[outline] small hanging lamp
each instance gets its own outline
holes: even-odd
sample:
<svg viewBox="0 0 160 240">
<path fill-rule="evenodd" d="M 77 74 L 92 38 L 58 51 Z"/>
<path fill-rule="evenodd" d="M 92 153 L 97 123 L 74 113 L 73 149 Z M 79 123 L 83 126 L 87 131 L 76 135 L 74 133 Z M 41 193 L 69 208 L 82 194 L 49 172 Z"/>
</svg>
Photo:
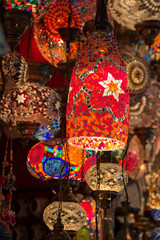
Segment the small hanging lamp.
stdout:
<svg viewBox="0 0 160 240">
<path fill-rule="evenodd" d="M 58 201 L 54 201 L 44 209 L 43 218 L 44 221 L 47 226 L 50 230 L 53 230 L 53 226 L 56 221 L 59 212 L 61 212 L 61 216 L 62 222 L 64 226 L 64 230 L 70 232 L 75 232 L 77 231 L 85 224 L 86 220 L 86 213 L 83 207 L 80 206 L 72 193 L 71 189 L 68 184 L 69 183 L 64 183 L 64 185 L 62 185 L 62 192 L 61 192 L 59 197 L 56 199 L 54 199 Z"/>
<path fill-rule="evenodd" d="M 73 70 L 71 80 L 69 91 L 66 118 L 67 116 L 67 138 L 70 145 L 84 149 L 108 151 L 123 148 L 127 142 L 128 132 L 129 100 L 129 95 L 127 83 L 127 78 L 123 61 L 120 52 L 119 47 L 115 39 L 109 31 L 110 28 L 108 22 L 106 8 L 106 1 L 100 0 L 99 3 L 95 22 L 96 30 L 90 34 L 83 46 L 81 51 L 77 59 L 77 62 Z"/>
</svg>

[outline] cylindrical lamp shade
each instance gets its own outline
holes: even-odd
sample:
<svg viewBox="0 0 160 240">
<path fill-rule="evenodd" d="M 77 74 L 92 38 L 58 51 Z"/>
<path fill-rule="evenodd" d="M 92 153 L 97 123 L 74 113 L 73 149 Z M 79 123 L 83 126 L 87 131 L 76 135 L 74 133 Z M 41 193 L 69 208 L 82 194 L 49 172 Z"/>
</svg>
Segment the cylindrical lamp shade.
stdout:
<svg viewBox="0 0 160 240">
<path fill-rule="evenodd" d="M 160 221 L 160 208 L 159 210 L 157 209 L 152 209 L 151 212 L 151 214 L 154 220 L 156 221 Z"/>
<path fill-rule="evenodd" d="M 86 220 L 86 213 L 84 209 L 76 202 L 62 202 L 62 208 L 61 217 L 62 223 L 64 226 L 64 230 L 73 231 L 77 231 L 85 224 Z M 58 216 L 59 207 L 59 203 L 60 202 L 57 201 L 53 202 L 45 208 L 43 215 L 43 219 L 45 223 L 50 230 L 53 230 L 53 226 L 56 221 Z"/>
<path fill-rule="evenodd" d="M 26 83 L 22 85 L 15 91 L 7 95 L 4 95 L 2 100 L 0 104 L 1 119 L 5 122 L 9 122 L 8 121 L 11 116 L 13 119 L 13 124 L 16 125 L 16 123 L 25 122 L 34 122 L 40 124 L 41 126 L 49 124 L 58 119 L 59 117 L 60 100 L 61 100 L 59 95 L 52 89 L 35 83 Z"/>
<path fill-rule="evenodd" d="M 158 227 L 154 229 L 153 229 L 151 233 L 150 239 L 153 240 L 159 240 L 160 238 L 160 228 Z"/>
<path fill-rule="evenodd" d="M 35 177 L 44 180 L 52 179 L 56 179 L 60 177 L 64 177 L 68 174 L 69 170 L 68 164 L 76 165 L 81 167 L 82 165 L 82 150 L 80 149 L 69 146 L 66 143 L 66 139 L 60 138 L 58 139 L 53 139 L 38 143 L 32 147 L 27 157 L 27 166 L 30 173 Z M 90 151 L 84 151 L 84 162 L 94 153 Z M 72 172 L 69 173 L 72 175 L 74 174 L 74 169 L 71 168 Z M 75 175 L 76 179 L 77 175 Z M 74 178 L 74 176 L 71 177 Z"/>
<path fill-rule="evenodd" d="M 5 82 L 5 94 L 9 93 L 9 91 L 13 91 L 21 85 L 27 81 L 27 77 L 28 65 L 24 58 L 18 53 L 16 51 L 10 52 L 12 51 L 9 51 L 2 55 L 2 66 L 4 74 Z"/>
<path fill-rule="evenodd" d="M 87 172 L 86 175 L 86 181 L 90 188 L 94 191 L 98 190 L 103 191 L 107 191 L 120 192 L 124 187 L 122 172 L 122 168 L 117 164 L 111 163 L 100 163 L 100 186 L 98 189 L 97 174 L 97 165 L 92 166 Z M 127 172 L 123 171 L 124 179 L 125 184 L 127 184 L 128 180 Z"/>
<path fill-rule="evenodd" d="M 128 135 L 129 100 L 129 93 L 127 83 L 127 77 L 125 71 L 124 65 L 117 42 L 111 34 L 107 34 L 104 32 L 93 32 L 88 38 L 83 46 L 73 70 L 70 84 L 67 108 L 67 138 L 70 145 L 84 149 L 98 150 L 107 151 L 119 149 L 124 147 L 127 141 Z"/>
</svg>

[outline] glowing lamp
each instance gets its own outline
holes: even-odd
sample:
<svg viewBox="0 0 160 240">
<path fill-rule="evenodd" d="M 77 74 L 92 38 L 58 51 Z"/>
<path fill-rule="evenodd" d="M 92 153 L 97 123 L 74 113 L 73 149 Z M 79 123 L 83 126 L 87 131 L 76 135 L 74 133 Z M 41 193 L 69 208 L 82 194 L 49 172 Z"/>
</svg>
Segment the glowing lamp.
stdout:
<svg viewBox="0 0 160 240">
<path fill-rule="evenodd" d="M 53 139 L 57 131 L 60 130 L 60 124 L 59 119 L 54 121 L 53 120 L 52 124 L 39 127 L 38 131 L 35 134 L 35 138 L 36 138 L 40 141 L 44 141 L 46 140 Z"/>
<path fill-rule="evenodd" d="M 63 201 L 62 204 L 62 209 L 61 216 L 62 222 L 64 226 L 64 230 L 67 231 L 77 231 L 85 224 L 86 218 L 86 213 L 84 209 L 76 202 L 68 202 Z M 59 203 L 60 202 L 56 201 L 54 202 L 53 202 L 45 208 L 43 215 L 43 219 L 45 223 L 50 230 L 53 230 L 53 226 L 58 216 L 59 207 Z"/>
<path fill-rule="evenodd" d="M 156 221 L 160 221 L 160 210 L 156 209 L 152 209 L 151 212 L 151 214 L 154 220 Z"/>
<path fill-rule="evenodd" d="M 54 90 L 36 83 L 26 83 L 22 85 L 12 93 L 3 96 L 3 98 L 0 104 L 1 115 L 1 119 L 5 122 L 8 122 L 10 118 L 12 118 L 13 124 L 15 126 L 22 123 L 26 123 L 33 122 L 33 124 L 38 124 L 42 126 L 45 125 L 50 124 L 54 121 L 59 118 L 60 97 L 59 96 Z"/>
<path fill-rule="evenodd" d="M 86 200 L 82 200 L 81 204 L 80 202 L 81 207 L 83 207 L 86 212 L 87 218 L 88 221 L 91 220 L 92 216 L 93 218 L 93 208 L 91 204 Z"/>
<path fill-rule="evenodd" d="M 5 8 L 8 9 L 16 9 L 25 11 L 31 13 L 34 17 L 35 18 L 43 14 L 48 8 L 53 1 L 43 0 L 31 0 L 27 1 L 19 0 L 6 0 L 5 3 Z"/>
<path fill-rule="evenodd" d="M 77 148 L 71 147 L 66 144 L 66 139 L 61 139 L 59 138 L 55 139 L 48 140 L 38 143 L 32 147 L 27 157 L 27 166 L 29 171 L 34 177 L 39 178 L 45 180 L 52 179 L 56 179 L 60 177 L 64 177 L 68 174 L 69 170 L 68 164 L 72 164 L 74 165 L 81 166 L 82 164 L 82 150 Z M 85 151 L 84 154 L 84 161 L 85 161 L 94 153 L 90 151 L 89 151 Z M 71 167 L 71 171 L 70 174 L 72 179 L 78 178 L 76 174 L 74 177 L 75 171 L 74 167 Z"/>
<path fill-rule="evenodd" d="M 117 42 L 111 34 L 104 31 L 96 31 L 91 33 L 83 46 L 73 70 L 70 84 L 67 108 L 67 138 L 69 145 L 84 149 L 108 151 L 124 148 L 127 141 L 128 133 L 129 100 L 129 94 L 127 84 L 127 77 L 124 65 Z"/>
<path fill-rule="evenodd" d="M 151 233 L 150 239 L 153 240 L 159 240 L 160 238 L 160 228 L 158 227 L 154 229 L 153 229 Z"/>
<path fill-rule="evenodd" d="M 84 178 L 85 178 L 87 171 L 90 167 L 96 164 L 97 157 L 95 154 L 92 158 L 92 156 L 90 157 L 84 162 L 83 167 L 82 167 L 76 171 L 75 169 L 75 173 L 77 174 L 77 178 L 81 178 L 82 174 L 83 171 Z"/>
<path fill-rule="evenodd" d="M 120 192 L 124 188 L 122 172 L 122 168 L 117 164 L 111 163 L 100 163 L 100 185 L 98 190 L 97 173 L 97 165 L 92 166 L 87 172 L 86 175 L 86 181 L 89 186 L 93 191 L 97 191 L 97 190 L 101 191 Z M 126 172 L 124 170 L 124 181 L 126 185 L 128 181 L 128 177 Z"/>
<path fill-rule="evenodd" d="M 119 161 L 119 165 L 122 166 L 123 164 L 123 167 L 127 173 L 129 173 L 133 171 L 139 166 L 140 162 L 139 155 L 135 152 L 131 150 L 129 150 L 127 155 L 124 159 Z"/>
<path fill-rule="evenodd" d="M 5 94 L 9 93 L 9 91 L 13 91 L 14 90 L 27 81 L 27 75 L 28 67 L 27 63 L 23 57 L 18 53 L 15 51 L 9 51 L 2 55 L 2 66 L 4 74 L 5 82 Z"/>
</svg>

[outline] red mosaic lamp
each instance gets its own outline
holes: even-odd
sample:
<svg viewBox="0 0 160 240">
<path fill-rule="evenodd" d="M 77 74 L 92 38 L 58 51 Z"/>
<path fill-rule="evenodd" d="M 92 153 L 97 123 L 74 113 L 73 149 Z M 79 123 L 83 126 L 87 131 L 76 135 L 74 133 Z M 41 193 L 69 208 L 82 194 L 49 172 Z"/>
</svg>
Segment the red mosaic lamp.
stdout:
<svg viewBox="0 0 160 240">
<path fill-rule="evenodd" d="M 95 24 L 96 28 L 90 35 L 85 42 L 79 55 L 75 66 L 73 70 L 70 84 L 67 108 L 67 138 L 70 145 L 84 149 L 108 151 L 124 148 L 128 137 L 129 99 L 129 95 L 127 83 L 127 77 L 124 65 L 117 41 L 115 39 L 108 29 L 109 29 L 106 8 L 106 0 L 102 1 L 99 1 Z"/>
</svg>

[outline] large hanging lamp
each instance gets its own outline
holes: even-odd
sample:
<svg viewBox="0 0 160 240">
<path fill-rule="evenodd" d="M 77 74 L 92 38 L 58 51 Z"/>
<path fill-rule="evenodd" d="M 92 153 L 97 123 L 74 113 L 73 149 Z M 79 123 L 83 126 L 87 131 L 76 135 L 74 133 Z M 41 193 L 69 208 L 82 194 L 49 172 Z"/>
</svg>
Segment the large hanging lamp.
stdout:
<svg viewBox="0 0 160 240">
<path fill-rule="evenodd" d="M 32 147 L 27 157 L 27 165 L 28 169 L 33 176 L 40 179 L 44 180 L 53 179 L 64 178 L 69 172 L 69 165 L 74 166 L 72 165 L 81 167 L 83 162 L 84 162 L 95 153 L 89 151 L 85 151 L 69 146 L 68 145 L 65 138 L 56 138 L 54 139 L 48 140 L 38 143 Z M 75 179 L 77 177 L 78 177 L 76 173 Z M 74 168 L 73 166 L 73 170 L 74 172 Z"/>
<path fill-rule="evenodd" d="M 105 151 L 118 149 L 124 147 L 127 141 L 128 133 L 129 98 L 129 94 L 127 84 L 127 77 L 124 65 L 117 42 L 109 31 L 106 8 L 106 2 L 99 1 L 98 9 L 95 22 L 96 30 L 90 34 L 83 46 L 81 51 L 78 56 L 76 64 L 73 70 L 70 84 L 67 108 L 67 138 L 70 145 L 84 149 L 99 150 Z"/>
</svg>

